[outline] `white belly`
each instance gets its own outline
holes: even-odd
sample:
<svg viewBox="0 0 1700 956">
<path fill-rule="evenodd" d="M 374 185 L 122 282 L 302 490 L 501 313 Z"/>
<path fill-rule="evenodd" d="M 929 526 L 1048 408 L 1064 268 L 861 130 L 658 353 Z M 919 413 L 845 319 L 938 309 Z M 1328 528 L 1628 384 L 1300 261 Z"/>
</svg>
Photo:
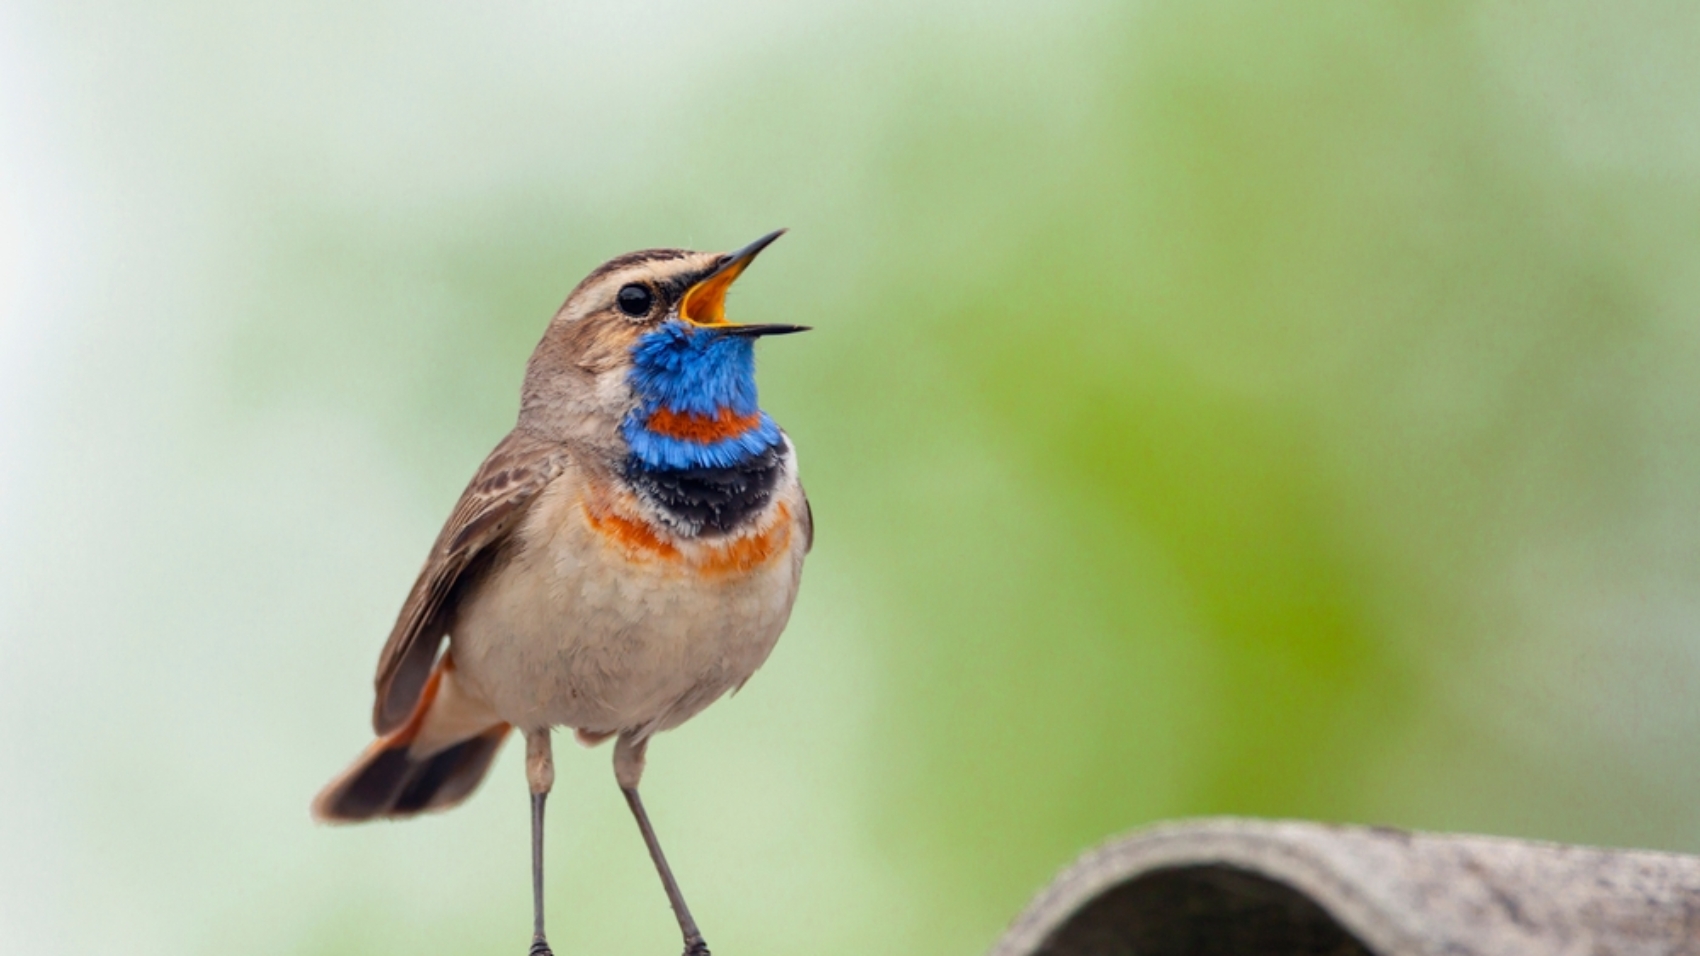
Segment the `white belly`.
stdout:
<svg viewBox="0 0 1700 956">
<path fill-rule="evenodd" d="M 795 520 L 801 506 L 800 489 L 786 488 L 746 537 L 703 542 L 644 537 L 630 521 L 598 522 L 596 508 L 586 506 L 582 490 L 559 481 L 544 492 L 512 539 L 514 546 L 462 602 L 449 639 L 457 668 L 473 691 L 487 700 L 501 718 L 523 729 L 565 725 L 593 733 L 631 731 L 643 736 L 678 725 L 748 678 L 766 659 L 791 613 L 806 544 Z"/>
</svg>

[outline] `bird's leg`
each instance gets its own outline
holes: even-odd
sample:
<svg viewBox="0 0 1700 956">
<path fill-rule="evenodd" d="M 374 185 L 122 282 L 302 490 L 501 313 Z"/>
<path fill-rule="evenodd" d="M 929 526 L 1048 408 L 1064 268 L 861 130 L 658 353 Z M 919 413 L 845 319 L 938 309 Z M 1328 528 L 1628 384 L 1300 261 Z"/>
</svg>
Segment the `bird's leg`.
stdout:
<svg viewBox="0 0 1700 956">
<path fill-rule="evenodd" d="M 676 917 L 684 940 L 684 956 L 710 956 L 706 943 L 691 914 L 662 851 L 637 790 L 643 768 L 647 739 L 636 739 L 622 735 L 616 745 L 614 757 L 617 781 L 636 820 Z"/>
<path fill-rule="evenodd" d="M 546 940 L 544 924 L 543 868 L 544 818 L 545 802 L 554 782 L 550 730 L 546 727 L 526 732 L 526 771 L 531 794 L 532 870 L 534 913 L 534 935 L 528 956 L 554 956 Z"/>
</svg>

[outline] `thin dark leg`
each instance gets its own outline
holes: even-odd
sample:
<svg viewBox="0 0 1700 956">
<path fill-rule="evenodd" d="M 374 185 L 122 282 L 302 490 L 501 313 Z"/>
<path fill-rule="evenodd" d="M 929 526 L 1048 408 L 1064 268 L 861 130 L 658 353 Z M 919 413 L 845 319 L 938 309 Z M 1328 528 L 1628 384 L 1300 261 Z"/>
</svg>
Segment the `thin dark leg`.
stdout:
<svg viewBox="0 0 1700 956">
<path fill-rule="evenodd" d="M 534 914 L 534 937 L 528 956 L 553 956 L 545 936 L 543 878 L 544 809 L 547 793 L 533 793 L 531 797 L 532 815 L 532 871 Z"/>
<path fill-rule="evenodd" d="M 621 787 L 622 791 L 633 813 L 661 879 L 670 903 L 674 911 L 684 938 L 684 956 L 710 956 L 707 946 L 684 900 L 662 851 L 636 788 L 632 787 Z"/>
<path fill-rule="evenodd" d="M 532 869 L 534 916 L 534 937 L 528 956 L 554 956 L 546 940 L 544 927 L 543 858 L 545 801 L 554 781 L 550 732 L 548 728 L 527 732 L 527 752 L 526 767 L 532 807 Z"/>
</svg>

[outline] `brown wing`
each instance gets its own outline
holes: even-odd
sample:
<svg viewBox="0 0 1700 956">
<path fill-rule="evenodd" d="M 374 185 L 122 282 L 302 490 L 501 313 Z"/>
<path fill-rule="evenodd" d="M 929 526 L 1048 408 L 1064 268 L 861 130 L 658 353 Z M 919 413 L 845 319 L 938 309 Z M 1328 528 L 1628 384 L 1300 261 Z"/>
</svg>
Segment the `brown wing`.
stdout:
<svg viewBox="0 0 1700 956">
<path fill-rule="evenodd" d="M 566 458 L 563 447 L 515 430 L 502 440 L 480 467 L 445 523 L 382 651 L 375 680 L 376 694 L 373 717 L 374 728 L 381 736 L 405 722 L 417 702 L 451 618 L 450 595 L 484 563 L 475 560 L 501 542 L 545 485 L 563 469 Z"/>
<path fill-rule="evenodd" d="M 805 491 L 799 482 L 799 492 L 802 496 L 804 507 L 803 523 L 806 543 L 805 553 L 811 552 L 814 541 L 814 523 L 812 515 L 812 510 Z"/>
</svg>

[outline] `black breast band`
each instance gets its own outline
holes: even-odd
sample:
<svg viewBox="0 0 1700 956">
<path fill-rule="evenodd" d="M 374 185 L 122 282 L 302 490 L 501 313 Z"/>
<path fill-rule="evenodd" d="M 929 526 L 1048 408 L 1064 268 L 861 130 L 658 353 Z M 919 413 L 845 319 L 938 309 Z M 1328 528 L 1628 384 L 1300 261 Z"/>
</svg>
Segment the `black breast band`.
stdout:
<svg viewBox="0 0 1700 956">
<path fill-rule="evenodd" d="M 723 468 L 654 469 L 643 466 L 635 457 L 628 460 L 624 476 L 634 489 L 697 533 L 724 533 L 734 530 L 769 503 L 782 466 L 787 444 L 781 443 L 736 465 Z"/>
</svg>

